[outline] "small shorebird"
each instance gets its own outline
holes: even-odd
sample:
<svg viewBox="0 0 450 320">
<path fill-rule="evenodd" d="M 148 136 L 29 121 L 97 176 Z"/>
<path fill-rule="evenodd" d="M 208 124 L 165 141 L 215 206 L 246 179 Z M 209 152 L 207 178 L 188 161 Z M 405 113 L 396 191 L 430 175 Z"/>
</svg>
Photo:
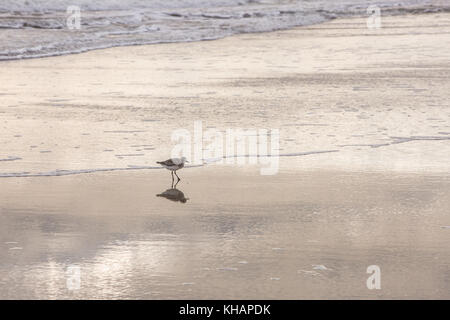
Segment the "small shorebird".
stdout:
<svg viewBox="0 0 450 320">
<path fill-rule="evenodd" d="M 165 168 L 171 171 L 172 179 L 172 184 L 174 180 L 174 172 L 179 181 L 181 180 L 177 174 L 176 171 L 183 168 L 185 163 L 188 162 L 185 156 L 181 158 L 174 158 L 163 161 L 157 163 L 161 165 Z"/>
</svg>

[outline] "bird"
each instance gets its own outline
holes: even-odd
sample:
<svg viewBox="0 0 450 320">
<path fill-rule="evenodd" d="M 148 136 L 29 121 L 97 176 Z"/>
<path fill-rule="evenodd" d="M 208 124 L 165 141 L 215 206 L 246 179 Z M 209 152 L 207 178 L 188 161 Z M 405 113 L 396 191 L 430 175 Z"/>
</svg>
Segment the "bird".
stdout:
<svg viewBox="0 0 450 320">
<path fill-rule="evenodd" d="M 181 157 L 183 158 L 174 158 L 163 161 L 158 161 L 157 164 L 159 164 L 165 168 L 171 171 L 172 179 L 172 184 L 174 180 L 174 172 L 179 182 L 181 180 L 177 174 L 176 171 L 183 168 L 185 163 L 190 161 L 187 161 L 186 157 Z"/>
</svg>

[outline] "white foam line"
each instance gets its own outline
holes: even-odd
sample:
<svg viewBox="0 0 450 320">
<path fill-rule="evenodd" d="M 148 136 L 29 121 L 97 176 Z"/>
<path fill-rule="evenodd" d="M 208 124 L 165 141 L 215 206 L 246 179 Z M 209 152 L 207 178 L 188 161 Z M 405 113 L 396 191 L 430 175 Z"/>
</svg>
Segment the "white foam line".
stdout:
<svg viewBox="0 0 450 320">
<path fill-rule="evenodd" d="M 367 147 L 376 148 L 398 144 L 417 141 L 435 141 L 450 140 L 450 137 L 444 136 L 421 136 L 401 137 L 397 137 L 394 136 L 390 137 L 392 141 L 386 143 L 370 144 L 353 144 L 337 145 L 340 147 Z"/>
<path fill-rule="evenodd" d="M 58 170 L 46 172 L 32 173 L 25 172 L 21 173 L 1 173 L 0 178 L 23 177 L 41 177 L 62 176 L 92 173 L 100 172 L 123 171 L 127 170 L 150 169 L 163 169 L 160 167 L 153 167 L 147 166 L 149 167 L 140 167 L 118 168 L 107 168 L 91 169 L 69 170 Z"/>
<path fill-rule="evenodd" d="M 1 159 L 0 160 L 1 161 L 12 161 L 21 160 L 23 159 L 19 157 L 9 156 L 9 157 Z"/>
<path fill-rule="evenodd" d="M 159 170 L 165 168 L 153 166 L 130 166 L 126 168 L 107 168 L 91 169 L 69 170 L 58 170 L 46 172 L 30 173 L 31 172 L 8 173 L 0 173 L 0 178 L 9 178 L 32 177 L 49 177 L 62 176 L 93 173 L 100 172 L 124 171 L 135 170 Z M 327 150 L 323 151 L 319 151 L 303 152 L 284 154 L 276 155 L 239 155 L 231 157 L 226 157 L 211 159 L 204 159 L 204 164 L 186 166 L 185 168 L 192 168 L 201 167 L 209 164 L 215 162 L 228 158 L 247 157 L 273 157 L 275 156 L 284 157 L 301 156 L 335 152 L 339 152 L 339 150 Z"/>
<path fill-rule="evenodd" d="M 392 139 L 397 140 L 392 143 L 401 143 L 415 141 L 433 141 L 446 140 L 450 140 L 450 137 L 444 136 L 421 136 L 401 137 L 394 137 L 393 135 Z"/>
<path fill-rule="evenodd" d="M 289 157 L 302 156 L 318 154 L 327 153 L 339 152 L 339 150 L 325 150 L 321 151 L 300 152 L 294 153 L 278 154 L 256 155 L 244 155 L 226 156 L 215 158 L 203 159 L 205 165 L 206 164 L 221 161 L 222 159 L 237 158 L 247 157 L 248 158 L 252 158 L 256 157 L 257 158 L 280 157 Z"/>
</svg>

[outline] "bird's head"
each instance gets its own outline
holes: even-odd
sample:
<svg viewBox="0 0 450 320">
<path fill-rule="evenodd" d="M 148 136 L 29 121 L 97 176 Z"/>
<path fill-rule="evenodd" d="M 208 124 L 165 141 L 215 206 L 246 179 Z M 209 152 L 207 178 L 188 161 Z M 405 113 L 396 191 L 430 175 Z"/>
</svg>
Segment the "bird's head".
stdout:
<svg viewBox="0 0 450 320">
<path fill-rule="evenodd" d="M 181 159 L 182 163 L 186 163 L 185 162 L 189 163 L 189 162 L 186 157 L 182 157 Z"/>
</svg>

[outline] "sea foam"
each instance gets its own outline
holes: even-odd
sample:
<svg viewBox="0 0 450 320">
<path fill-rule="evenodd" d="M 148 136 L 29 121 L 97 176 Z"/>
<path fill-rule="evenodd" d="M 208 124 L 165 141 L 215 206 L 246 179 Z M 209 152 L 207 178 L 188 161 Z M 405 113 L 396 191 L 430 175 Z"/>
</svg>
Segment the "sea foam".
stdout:
<svg viewBox="0 0 450 320">
<path fill-rule="evenodd" d="M 301 1 L 269 0 L 260 1 L 250 0 L 114 0 L 95 1 L 87 0 L 2 0 L 0 6 L 0 60 L 6 60 L 42 57 L 75 53 L 111 47 L 159 43 L 196 41 L 216 39 L 238 33 L 261 32 L 285 29 L 297 26 L 317 24 L 340 16 L 367 15 L 367 1 L 357 0 L 334 1 L 330 0 Z M 392 14 L 443 11 L 449 11 L 450 4 L 443 1 L 421 0 L 384 0 L 376 2 L 384 15 Z M 81 29 L 71 31 L 67 26 L 67 10 L 68 6 L 79 6 L 81 13 Z"/>
</svg>

